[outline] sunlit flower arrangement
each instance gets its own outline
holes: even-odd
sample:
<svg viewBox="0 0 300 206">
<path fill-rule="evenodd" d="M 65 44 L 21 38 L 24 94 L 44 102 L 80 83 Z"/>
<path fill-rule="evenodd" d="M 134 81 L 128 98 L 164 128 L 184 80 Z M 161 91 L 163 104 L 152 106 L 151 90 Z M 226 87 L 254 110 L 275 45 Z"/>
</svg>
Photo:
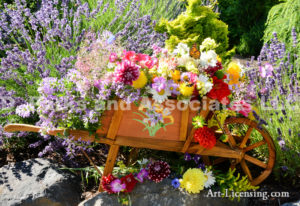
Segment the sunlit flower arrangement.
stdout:
<svg viewBox="0 0 300 206">
<path fill-rule="evenodd" d="M 98 36 L 88 32 L 80 48 L 73 69 L 70 69 L 65 77 L 60 79 L 50 77 L 43 79 L 38 90 L 40 94 L 37 104 L 37 112 L 40 118 L 39 124 L 46 129 L 60 128 L 81 129 L 86 129 L 90 131 L 96 131 L 99 127 L 99 123 L 109 101 L 121 99 L 127 103 L 136 103 L 144 97 L 149 97 L 153 99 L 154 103 L 159 105 L 164 103 L 169 99 L 175 99 L 187 103 L 193 100 L 199 100 L 206 96 L 221 103 L 224 107 L 245 116 L 251 115 L 251 106 L 244 99 L 233 99 L 232 84 L 236 85 L 235 90 L 243 78 L 243 69 L 238 63 L 231 63 L 226 71 L 223 67 L 222 63 L 215 50 L 217 45 L 215 41 L 209 38 L 205 39 L 201 45 L 194 45 L 190 47 L 182 42 L 172 51 L 153 45 L 153 54 L 149 55 L 126 50 L 119 44 L 117 39 L 108 31 Z M 194 124 L 197 128 L 194 139 L 206 148 L 212 148 L 216 143 L 216 138 L 209 125 L 200 119 Z M 159 114 L 148 112 L 142 122 L 149 131 L 149 136 L 154 136 L 157 130 L 167 125 L 162 118 L 169 118 L 167 110 Z M 25 105 L 17 109 L 19 114 L 25 116 L 33 112 L 31 107 Z M 233 106 L 229 107 L 230 102 L 234 102 Z"/>
</svg>

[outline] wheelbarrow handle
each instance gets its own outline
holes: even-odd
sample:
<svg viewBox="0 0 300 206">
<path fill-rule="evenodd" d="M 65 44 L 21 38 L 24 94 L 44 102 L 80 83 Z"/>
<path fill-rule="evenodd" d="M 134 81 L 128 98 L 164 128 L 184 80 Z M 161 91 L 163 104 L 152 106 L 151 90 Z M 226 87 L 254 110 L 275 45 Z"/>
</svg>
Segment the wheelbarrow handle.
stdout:
<svg viewBox="0 0 300 206">
<path fill-rule="evenodd" d="M 27 132 L 40 132 L 41 128 L 42 129 L 41 127 L 25 124 L 9 124 L 5 126 L 4 129 L 5 132 L 16 132 L 20 131 Z"/>
</svg>

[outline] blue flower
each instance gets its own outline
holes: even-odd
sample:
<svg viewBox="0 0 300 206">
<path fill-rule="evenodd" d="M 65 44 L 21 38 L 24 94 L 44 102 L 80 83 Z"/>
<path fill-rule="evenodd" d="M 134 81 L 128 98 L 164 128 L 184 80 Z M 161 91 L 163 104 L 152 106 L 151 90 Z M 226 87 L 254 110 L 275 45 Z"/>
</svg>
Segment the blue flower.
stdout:
<svg viewBox="0 0 300 206">
<path fill-rule="evenodd" d="M 116 38 L 112 33 L 107 40 L 107 42 L 106 40 L 107 44 L 112 44 L 115 40 Z"/>
<path fill-rule="evenodd" d="M 172 180 L 172 186 L 175 188 L 179 188 L 180 187 L 180 183 L 178 179 L 176 178 Z"/>
</svg>

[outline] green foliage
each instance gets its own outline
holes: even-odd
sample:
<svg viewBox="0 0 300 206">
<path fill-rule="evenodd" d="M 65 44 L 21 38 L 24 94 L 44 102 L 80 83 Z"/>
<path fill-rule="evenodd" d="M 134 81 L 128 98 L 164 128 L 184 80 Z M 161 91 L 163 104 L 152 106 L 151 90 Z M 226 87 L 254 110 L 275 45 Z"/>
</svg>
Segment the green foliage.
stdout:
<svg viewBox="0 0 300 206">
<path fill-rule="evenodd" d="M 27 8 L 28 8 L 32 11 L 38 10 L 37 9 L 39 4 L 40 4 L 42 0 L 26 0 Z M 0 9 L 3 8 L 3 7 L 5 3 L 9 5 L 11 4 L 12 5 L 16 2 L 13 0 L 0 0 Z"/>
<path fill-rule="evenodd" d="M 218 19 L 218 14 L 213 12 L 211 8 L 203 6 L 201 6 L 202 0 L 187 0 L 188 4 L 185 12 L 181 14 L 173 21 L 169 21 L 165 19 L 161 19 L 159 23 L 156 27 L 156 30 L 160 32 L 167 32 L 169 38 L 166 42 L 166 47 L 172 51 L 180 42 L 185 43 L 191 46 L 196 42 L 199 46 L 205 38 L 209 37 L 213 39 L 217 42 L 218 46 L 215 51 L 223 57 L 226 55 L 226 50 L 228 47 L 228 29 L 226 24 Z"/>
<path fill-rule="evenodd" d="M 266 24 L 267 26 L 265 30 L 263 38 L 264 42 L 269 42 L 273 36 L 273 32 L 276 32 L 279 40 L 285 43 L 286 47 L 289 52 L 293 52 L 300 56 L 300 26 L 299 28 L 300 22 L 300 1 L 291 0 L 287 0 L 286 2 L 276 5 L 270 10 Z M 297 47 L 293 47 L 293 39 L 291 38 L 292 28 L 295 27 L 298 39 Z M 297 59 L 300 61 L 300 58 Z"/>
<path fill-rule="evenodd" d="M 249 181 L 246 175 L 241 177 L 239 172 L 236 177 L 234 174 L 234 173 L 236 169 L 231 170 L 230 168 L 229 170 L 226 174 L 222 173 L 218 174 L 216 177 L 217 183 L 219 184 L 220 188 L 220 190 L 225 197 L 226 193 L 226 189 L 227 190 L 229 195 L 231 195 L 231 192 L 245 192 L 249 190 L 255 190 L 259 188 L 258 186 L 252 186 Z M 236 197 L 233 196 L 230 196 L 231 201 L 232 200 Z M 240 197 L 238 197 L 238 200 L 240 200 Z"/>
<path fill-rule="evenodd" d="M 251 0 L 253 1 L 245 0 L 219 0 L 220 16 L 221 20 L 228 24 L 229 32 L 229 42 L 231 47 L 236 46 L 236 50 L 238 54 L 245 55 L 258 55 L 263 43 L 262 39 L 268 12 L 271 7 L 276 4 L 280 0 Z"/>
</svg>

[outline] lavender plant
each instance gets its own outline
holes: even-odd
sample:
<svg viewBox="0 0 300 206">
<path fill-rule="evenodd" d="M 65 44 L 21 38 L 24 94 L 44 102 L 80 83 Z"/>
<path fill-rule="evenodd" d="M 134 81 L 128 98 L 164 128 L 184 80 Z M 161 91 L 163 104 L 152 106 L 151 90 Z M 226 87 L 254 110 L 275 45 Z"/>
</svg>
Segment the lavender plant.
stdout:
<svg viewBox="0 0 300 206">
<path fill-rule="evenodd" d="M 56 126 L 78 127 L 78 125 L 70 125 L 72 122 L 91 129 L 100 116 L 101 111 L 92 111 L 87 108 L 83 109 L 74 103 L 72 106 L 66 105 L 67 101 L 74 102 L 76 98 L 76 92 L 85 92 L 83 81 L 76 81 L 80 77 L 73 68 L 83 38 L 87 30 L 91 29 L 101 33 L 105 28 L 109 27 L 111 31 L 127 45 L 126 49 L 134 50 L 140 53 L 152 43 L 162 46 L 164 39 L 164 35 L 155 33 L 153 28 L 155 23 L 148 14 L 155 15 L 155 19 L 161 18 L 157 15 L 170 14 L 167 18 L 172 18 L 180 12 L 182 4 L 171 0 L 167 2 L 156 0 L 152 2 L 134 0 L 118 1 L 100 1 L 90 0 L 86 1 L 74 0 L 67 1 L 49 0 L 43 0 L 29 10 L 26 0 L 17 0 L 12 4 L 2 4 L 0 12 L 0 55 L 1 59 L 0 76 L 0 93 L 2 97 L 0 106 L 1 142 L 5 141 L 11 136 L 4 132 L 2 126 L 9 122 L 22 122 L 32 124 L 40 124 L 49 128 L 55 127 L 49 121 L 59 117 L 65 120 L 63 124 L 57 122 Z M 62 141 L 46 136 L 30 146 L 36 147 L 48 142 L 49 144 L 40 155 L 48 153 L 63 145 Z M 36 113 L 24 110 L 29 103 L 36 103 L 38 94 L 37 86 L 42 94 L 38 101 L 39 107 Z M 105 84 L 99 84 L 100 97 L 94 97 L 100 99 L 107 98 L 110 94 Z M 63 80 L 67 73 L 80 89 L 76 91 L 70 91 L 71 82 Z M 60 110 L 53 108 L 55 101 L 59 102 Z M 68 108 L 71 112 L 71 120 L 66 115 Z M 82 114 L 82 119 L 74 120 L 78 114 Z M 61 94 L 59 98 L 54 99 L 54 93 Z M 37 113 L 41 115 L 42 119 L 38 123 Z M 95 99 L 91 99 L 88 104 L 94 104 Z M 153 9 L 149 9 L 153 4 L 158 5 Z M 18 115 L 14 111 L 19 106 Z M 130 98 L 134 101 L 134 92 Z M 119 93 L 120 97 L 125 94 Z M 66 119 L 62 118 L 64 114 Z"/>
<path fill-rule="evenodd" d="M 146 53 L 151 53 L 148 49 L 152 44 L 156 44 L 160 46 L 163 46 L 166 39 L 166 35 L 155 32 L 154 29 L 157 20 L 158 20 L 163 16 L 168 19 L 173 19 L 181 12 L 184 10 L 183 2 L 172 0 L 165 1 L 163 0 L 129 0 L 119 1 L 121 0 L 110 1 L 104 0 L 100 1 L 94 0 L 87 0 L 91 8 L 96 8 L 99 13 L 94 20 L 85 23 L 91 26 L 93 30 L 102 30 L 103 28 L 107 28 L 118 37 L 122 38 L 123 45 L 129 50 Z"/>
<path fill-rule="evenodd" d="M 273 138 L 276 145 L 277 157 L 275 171 L 276 176 L 279 180 L 282 177 L 294 177 L 299 175 L 300 163 L 300 117 L 299 119 L 300 103 L 299 99 L 300 95 L 299 77 L 300 77 L 298 61 L 298 55 L 285 51 L 285 44 L 279 41 L 275 32 L 274 37 L 269 44 L 264 45 L 258 58 L 258 68 L 250 68 L 248 76 L 249 76 L 251 83 L 248 88 L 249 93 L 248 97 L 255 100 L 260 111 L 260 116 L 255 116 L 260 119 L 264 119 L 267 129 Z M 265 155 L 266 150 L 257 151 L 261 154 L 259 155 Z M 293 35 L 294 42 L 296 41 L 294 33 Z M 297 180 L 292 178 L 294 184 Z"/>
</svg>

